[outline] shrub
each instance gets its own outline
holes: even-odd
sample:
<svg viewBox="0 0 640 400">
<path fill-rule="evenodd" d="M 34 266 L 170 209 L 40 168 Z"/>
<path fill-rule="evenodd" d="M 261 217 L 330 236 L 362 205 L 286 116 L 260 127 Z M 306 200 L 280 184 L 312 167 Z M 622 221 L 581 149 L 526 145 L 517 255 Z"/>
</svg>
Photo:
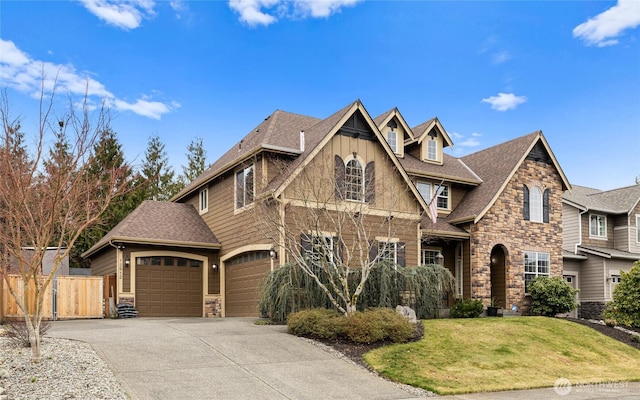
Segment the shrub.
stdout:
<svg viewBox="0 0 640 400">
<path fill-rule="evenodd" d="M 465 300 L 456 300 L 450 314 L 452 318 L 477 318 L 483 313 L 484 307 L 481 300 L 463 299 Z"/>
<path fill-rule="evenodd" d="M 21 318 L 17 319 L 6 320 L 5 323 L 6 336 L 13 342 L 18 345 L 24 347 L 31 347 L 29 340 L 29 335 L 25 320 Z M 50 327 L 50 322 L 46 320 L 42 320 L 40 324 L 40 337 L 42 337 L 46 334 Z"/>
<path fill-rule="evenodd" d="M 288 332 L 295 335 L 323 339 L 336 339 L 342 331 L 342 326 L 341 315 L 337 311 L 321 308 L 306 310 L 296 312 L 289 314 L 287 321 Z"/>
<path fill-rule="evenodd" d="M 617 321 L 614 319 L 605 319 L 604 321 L 606 326 L 611 327 L 615 327 L 617 325 Z"/>
<path fill-rule="evenodd" d="M 304 310 L 290 314 L 288 320 L 288 332 L 295 335 L 330 340 L 343 339 L 358 343 L 372 343 L 387 340 L 394 342 L 407 342 L 416 336 L 416 326 L 407 320 L 401 315 L 390 309 L 380 308 L 362 312 L 358 311 L 346 317 L 333 310 L 322 309 Z"/>
<path fill-rule="evenodd" d="M 636 261 L 628 273 L 621 271 L 621 281 L 616 287 L 613 294 L 613 300 L 607 304 L 605 311 L 603 313 L 603 318 L 611 318 L 616 320 L 618 324 L 635 327 L 640 327 L 640 261 Z"/>
<path fill-rule="evenodd" d="M 528 291 L 531 297 L 531 313 L 537 315 L 549 316 L 553 317 L 557 314 L 570 312 L 578 306 L 576 299 L 576 294 L 578 290 L 573 288 L 561 277 L 555 277 L 541 276 L 533 279 L 529 284 Z"/>
<path fill-rule="evenodd" d="M 640 343 L 640 337 L 639 335 L 635 335 L 633 334 L 629 336 L 631 341 L 636 343 Z"/>
</svg>

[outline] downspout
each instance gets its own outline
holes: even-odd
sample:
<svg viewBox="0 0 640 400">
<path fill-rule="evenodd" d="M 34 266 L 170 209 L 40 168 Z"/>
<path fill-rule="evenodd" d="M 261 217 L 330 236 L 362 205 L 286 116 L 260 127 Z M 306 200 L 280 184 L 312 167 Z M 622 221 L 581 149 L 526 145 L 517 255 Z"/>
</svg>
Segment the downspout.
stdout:
<svg viewBox="0 0 640 400">
<path fill-rule="evenodd" d="M 117 250 L 116 257 L 116 266 L 117 284 L 117 288 L 114 300 L 115 304 L 119 303 L 118 297 L 123 291 L 123 279 L 122 256 L 122 250 L 117 246 L 112 243 L 112 238 L 108 242 L 109 245 Z"/>
</svg>

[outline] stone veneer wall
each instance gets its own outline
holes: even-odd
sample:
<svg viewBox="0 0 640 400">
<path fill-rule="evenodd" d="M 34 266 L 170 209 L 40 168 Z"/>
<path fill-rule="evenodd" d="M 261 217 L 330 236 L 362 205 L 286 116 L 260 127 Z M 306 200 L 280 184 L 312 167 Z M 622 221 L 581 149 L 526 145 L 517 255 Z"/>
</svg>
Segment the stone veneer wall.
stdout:
<svg viewBox="0 0 640 400">
<path fill-rule="evenodd" d="M 210 297 L 205 299 L 205 318 L 218 318 L 222 317 L 222 300 L 220 296 L 216 297 Z"/>
<path fill-rule="evenodd" d="M 580 306 L 578 309 L 578 318 L 601 320 L 602 318 L 601 312 L 605 310 L 605 302 L 581 302 Z"/>
<path fill-rule="evenodd" d="M 507 309 L 513 303 L 524 313 L 528 312 L 529 300 L 524 293 L 524 252 L 529 250 L 550 253 L 550 276 L 562 276 L 563 265 L 562 252 L 562 201 L 563 191 L 561 178 L 553 165 L 531 160 L 525 160 L 508 183 L 500 196 L 479 222 L 470 226 L 471 240 L 471 297 L 482 299 L 486 307 L 489 303 L 491 295 L 491 281 L 490 258 L 492 249 L 497 245 L 502 245 L 506 248 L 505 254 Z M 537 186 L 542 190 L 549 189 L 549 223 L 540 223 L 523 220 L 523 183 L 530 188 Z"/>
</svg>

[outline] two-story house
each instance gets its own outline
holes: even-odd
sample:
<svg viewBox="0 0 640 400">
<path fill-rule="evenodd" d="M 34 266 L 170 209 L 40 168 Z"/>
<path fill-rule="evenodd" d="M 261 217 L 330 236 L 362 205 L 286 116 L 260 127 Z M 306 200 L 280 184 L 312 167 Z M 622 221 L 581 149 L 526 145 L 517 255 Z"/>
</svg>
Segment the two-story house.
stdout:
<svg viewBox="0 0 640 400">
<path fill-rule="evenodd" d="M 580 290 L 578 317 L 599 319 L 605 303 L 611 300 L 614 288 L 620 281 L 620 271 L 628 272 L 636 260 L 640 260 L 640 184 L 626 187 L 605 191 L 579 186 L 573 186 L 573 191 L 565 193 L 562 204 L 563 212 L 563 240 L 564 276 L 567 281 Z"/>
<path fill-rule="evenodd" d="M 117 275 L 117 301 L 134 303 L 141 316 L 242 316 L 257 315 L 258 287 L 267 272 L 293 260 L 283 235 L 265 229 L 256 210 L 266 204 L 273 204 L 283 225 L 276 229 L 307 240 L 339 240 L 350 234 L 321 217 L 307 227 L 295 217 L 310 207 L 337 210 L 356 207 L 370 225 L 384 227 L 372 229 L 371 250 L 382 249 L 398 264 L 409 266 L 442 262 L 456 278 L 455 298 L 497 299 L 503 308 L 527 308 L 526 283 L 540 275 L 561 276 L 563 267 L 562 244 L 562 197 L 569 184 L 544 135 L 538 131 L 461 158 L 448 155 L 443 151 L 454 144 L 437 117 L 411 127 L 396 107 L 373 119 L 359 100 L 322 119 L 277 110 L 266 118 L 168 203 L 146 201 L 82 256 L 90 258 L 93 275 Z M 403 229 L 384 229 L 386 220 Z"/>
</svg>

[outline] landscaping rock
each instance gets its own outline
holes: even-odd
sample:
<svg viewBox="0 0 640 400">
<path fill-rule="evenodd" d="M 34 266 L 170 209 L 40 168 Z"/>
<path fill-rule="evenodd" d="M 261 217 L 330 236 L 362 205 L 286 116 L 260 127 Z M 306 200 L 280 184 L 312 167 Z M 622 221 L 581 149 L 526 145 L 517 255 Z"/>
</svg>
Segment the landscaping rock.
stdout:
<svg viewBox="0 0 640 400">
<path fill-rule="evenodd" d="M 9 371 L 5 369 L 1 369 L 0 372 L 0 379 L 5 379 L 10 377 L 10 375 Z"/>
<path fill-rule="evenodd" d="M 407 306 L 403 306 L 399 305 L 396 308 L 396 312 L 404 316 L 409 322 L 413 323 L 417 323 L 417 319 L 415 310 Z"/>
</svg>

